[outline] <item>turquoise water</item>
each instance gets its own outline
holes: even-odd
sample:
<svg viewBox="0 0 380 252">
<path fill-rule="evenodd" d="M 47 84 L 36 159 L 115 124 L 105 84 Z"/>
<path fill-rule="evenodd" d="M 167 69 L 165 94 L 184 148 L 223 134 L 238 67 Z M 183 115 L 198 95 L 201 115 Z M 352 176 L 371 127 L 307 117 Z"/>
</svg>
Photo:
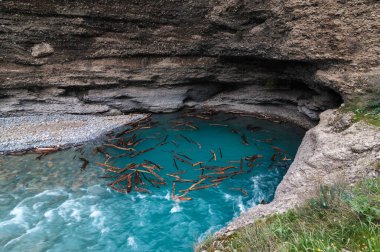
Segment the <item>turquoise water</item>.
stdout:
<svg viewBox="0 0 380 252">
<path fill-rule="evenodd" d="M 127 140 L 136 133 L 136 140 L 145 139 L 134 147 L 136 152 L 153 147 L 156 148 L 132 158 L 128 156 L 108 159 L 107 164 L 121 168 L 132 162 L 139 164 L 148 160 L 161 166 L 163 170 L 155 169 L 156 173 L 165 180 L 166 184 L 155 188 L 147 181 L 152 178 L 151 174 L 146 174 L 145 185 L 138 184 L 151 193 L 140 193 L 133 190 L 128 194 L 119 193 L 106 185 L 117 178 L 100 178 L 103 176 L 116 175 L 112 173 L 107 174 L 102 166 L 95 164 L 105 162 L 106 158 L 102 152 L 94 153 L 94 147 L 101 147 L 104 142 L 120 145 L 120 139 L 116 139 L 116 133 L 98 142 L 52 154 L 36 159 L 36 155 L 10 156 L 0 156 L 0 251 L 191 251 L 196 243 L 211 233 L 221 228 L 232 219 L 248 208 L 261 203 L 270 202 L 278 185 L 290 164 L 305 132 L 294 126 L 286 124 L 279 124 L 247 117 L 237 117 L 227 114 L 212 115 L 210 119 L 190 117 L 179 114 L 154 115 L 144 128 L 122 136 Z M 165 174 L 179 172 L 182 179 L 199 181 L 203 172 L 214 178 L 208 178 L 195 187 L 213 184 L 211 180 L 229 175 L 216 186 L 189 192 L 185 197 L 192 200 L 185 201 L 172 199 L 172 181 L 176 179 Z M 175 196 L 195 183 L 177 182 Z M 114 157 L 128 153 L 108 146 L 104 151 Z M 205 162 L 203 171 L 200 165 L 193 166 L 174 158 L 174 155 L 190 163 Z M 223 174 L 211 174 L 226 166 L 236 166 L 226 170 Z M 85 169 L 81 169 L 83 162 L 80 158 L 88 159 L 90 163 Z M 251 163 L 244 159 L 255 155 L 262 155 Z M 243 171 L 232 176 L 231 172 L 240 171 L 240 162 L 243 158 Z M 125 181 L 119 187 L 126 186 Z M 211 151 L 215 151 L 215 158 Z"/>
</svg>

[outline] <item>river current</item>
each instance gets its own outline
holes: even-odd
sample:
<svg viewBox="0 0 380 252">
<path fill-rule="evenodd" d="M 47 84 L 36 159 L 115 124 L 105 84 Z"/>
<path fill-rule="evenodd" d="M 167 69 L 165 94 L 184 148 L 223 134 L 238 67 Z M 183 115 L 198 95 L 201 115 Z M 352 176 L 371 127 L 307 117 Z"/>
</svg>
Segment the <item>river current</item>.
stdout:
<svg viewBox="0 0 380 252">
<path fill-rule="evenodd" d="M 304 134 L 303 130 L 295 126 L 228 114 L 179 114 L 153 115 L 150 121 L 122 135 L 117 133 L 130 128 L 124 128 L 95 142 L 40 157 L 35 154 L 16 156 L 0 156 L 0 251 L 191 251 L 196 243 L 224 226 L 236 216 L 259 203 L 267 203 L 272 200 L 276 189 L 293 160 Z M 113 183 L 122 173 L 111 172 L 116 168 L 124 168 L 135 163 L 130 190 L 126 179 L 119 183 Z M 135 151 L 122 150 L 111 146 L 128 146 Z M 151 170 L 159 177 L 152 176 Z M 122 192 L 115 191 L 112 186 Z"/>
</svg>

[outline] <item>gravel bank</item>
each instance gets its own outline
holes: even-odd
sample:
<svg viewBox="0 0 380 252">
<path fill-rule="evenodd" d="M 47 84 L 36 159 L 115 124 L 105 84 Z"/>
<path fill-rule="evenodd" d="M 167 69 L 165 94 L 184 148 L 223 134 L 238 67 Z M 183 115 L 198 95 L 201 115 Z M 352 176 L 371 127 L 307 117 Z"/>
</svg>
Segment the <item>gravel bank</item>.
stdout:
<svg viewBox="0 0 380 252">
<path fill-rule="evenodd" d="M 79 144 L 99 137 L 107 132 L 124 125 L 145 118 L 148 114 L 128 114 L 130 115 L 110 116 L 72 115 L 46 115 L 34 116 L 14 117 L 0 118 L 0 153 L 5 153 L 26 150 L 39 147 L 65 146 Z"/>
</svg>

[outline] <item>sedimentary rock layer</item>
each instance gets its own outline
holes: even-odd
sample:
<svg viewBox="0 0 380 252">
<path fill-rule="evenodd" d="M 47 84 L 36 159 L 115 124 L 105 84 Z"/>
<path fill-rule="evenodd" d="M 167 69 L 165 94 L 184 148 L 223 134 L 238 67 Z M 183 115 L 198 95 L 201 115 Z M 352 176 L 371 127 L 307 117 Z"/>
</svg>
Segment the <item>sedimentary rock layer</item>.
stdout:
<svg viewBox="0 0 380 252">
<path fill-rule="evenodd" d="M 53 113 L 88 114 L 118 114 L 138 110 L 167 112 L 203 103 L 215 104 L 214 95 L 230 96 L 231 92 L 250 94 L 247 98 L 239 101 L 243 106 L 251 105 L 252 112 L 264 105 L 286 107 L 299 112 L 299 116 L 311 121 L 316 119 L 321 111 L 340 105 L 341 99 L 337 93 L 348 99 L 358 96 L 365 90 L 374 88 L 379 75 L 379 36 L 378 32 L 379 4 L 375 1 L 339 1 L 335 2 L 315 1 L 242 1 L 238 0 L 178 1 L 159 0 L 131 1 L 112 0 L 108 1 L 41 1 L 0 1 L 0 116 L 12 116 Z"/>
<path fill-rule="evenodd" d="M 107 116 L 137 111 L 170 112 L 186 107 L 211 108 L 245 111 L 292 121 L 307 128 L 314 126 L 321 111 L 339 106 L 342 101 L 353 101 L 359 99 L 379 101 L 380 64 L 380 2 L 375 0 L 330 1 L 314 0 L 138 0 L 82 0 L 72 1 L 50 0 L 2 0 L 0 4 L 0 117 L 17 116 L 21 125 L 23 116 L 38 115 L 45 120 L 48 114 L 64 114 L 57 117 L 63 119 L 67 114 Z M 293 164 L 278 189 L 273 204 L 257 206 L 232 223 L 227 230 L 235 229 L 253 221 L 255 217 L 291 208 L 309 196 L 317 183 L 333 182 L 342 177 L 349 182 L 371 175 L 376 176 L 372 163 L 380 161 L 378 129 L 362 123 L 353 123 L 337 112 L 328 111 L 323 114 L 320 125 L 308 132 Z"/>
</svg>

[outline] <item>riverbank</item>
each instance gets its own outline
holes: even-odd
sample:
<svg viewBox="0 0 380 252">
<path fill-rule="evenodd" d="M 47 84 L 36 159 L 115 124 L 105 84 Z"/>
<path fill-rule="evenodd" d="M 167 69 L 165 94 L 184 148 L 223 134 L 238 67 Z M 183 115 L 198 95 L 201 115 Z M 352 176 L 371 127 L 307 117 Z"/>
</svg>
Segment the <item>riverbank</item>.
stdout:
<svg viewBox="0 0 380 252">
<path fill-rule="evenodd" d="M 320 184 L 333 184 L 340 180 L 347 184 L 352 184 L 365 178 L 379 176 L 380 148 L 380 131 L 378 127 L 370 125 L 362 121 L 355 121 L 354 115 L 337 110 L 328 110 L 321 114 L 319 124 L 307 132 L 292 164 L 283 180 L 277 188 L 274 200 L 268 204 L 254 206 L 229 223 L 227 227 L 218 232 L 217 236 L 228 236 L 240 229 L 255 222 L 259 218 L 276 213 L 281 213 L 302 204 L 316 193 Z M 51 116 L 33 116 L 0 118 L 0 132 L 1 136 L 0 151 L 4 153 L 26 150 L 38 147 L 62 147 L 80 144 L 100 137 L 106 133 L 125 124 L 132 123 L 145 118 L 148 114 L 129 114 L 131 115 L 113 116 L 61 115 Z"/>
<path fill-rule="evenodd" d="M 328 185 L 332 185 L 341 182 L 347 184 L 353 184 L 364 179 L 378 177 L 380 173 L 379 167 L 380 157 L 380 128 L 369 124 L 363 121 L 354 122 L 354 114 L 344 113 L 338 110 L 328 110 L 320 114 L 320 123 L 315 127 L 309 130 L 306 134 L 299 148 L 296 156 L 288 171 L 279 185 L 276 191 L 274 200 L 268 204 L 262 204 L 253 207 L 232 221 L 228 226 L 216 234 L 219 235 L 229 235 L 240 228 L 253 223 L 259 218 L 276 213 L 282 213 L 303 203 L 307 200 L 313 197 L 321 184 Z"/>
<path fill-rule="evenodd" d="M 349 187 L 339 184 L 329 187 L 321 186 L 315 198 L 306 202 L 300 207 L 281 214 L 275 214 L 257 221 L 240 229 L 231 236 L 215 240 L 211 238 L 198 247 L 196 251 L 214 251 L 218 249 L 224 251 L 336 251 L 380 251 L 380 228 L 378 224 L 380 217 L 379 205 L 380 201 L 380 178 L 375 179 L 368 179 L 360 182 L 353 187 Z"/>
<path fill-rule="evenodd" d="M 29 150 L 34 148 L 51 147 L 56 147 L 63 148 L 72 145 L 77 145 L 100 137 L 106 133 L 114 129 L 133 122 L 143 119 L 149 115 L 145 114 L 128 114 L 130 115 L 106 116 L 76 115 L 44 115 L 0 118 L 0 153 L 16 152 Z"/>
</svg>

